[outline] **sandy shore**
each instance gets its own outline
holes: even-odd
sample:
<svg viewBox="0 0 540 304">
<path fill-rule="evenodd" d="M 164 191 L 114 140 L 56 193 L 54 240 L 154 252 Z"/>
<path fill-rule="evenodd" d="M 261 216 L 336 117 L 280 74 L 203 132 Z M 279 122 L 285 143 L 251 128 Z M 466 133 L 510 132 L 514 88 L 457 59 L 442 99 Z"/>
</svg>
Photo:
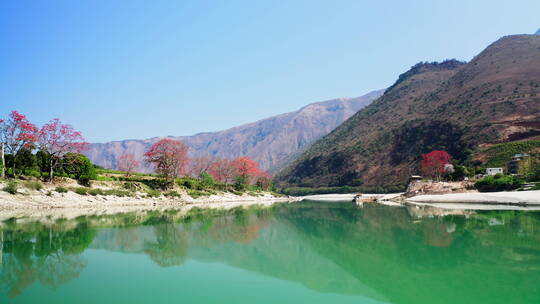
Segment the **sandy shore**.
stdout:
<svg viewBox="0 0 540 304">
<path fill-rule="evenodd" d="M 5 192 L 0 192 L 0 221 L 5 219 L 26 217 L 35 218 L 43 217 L 60 218 L 73 218 L 86 215 L 103 215 L 141 211 L 164 210 L 179 209 L 187 211 L 192 208 L 220 208 L 227 209 L 244 206 L 262 205 L 267 206 L 279 202 L 297 201 L 299 198 L 285 197 L 277 197 L 267 193 L 259 196 L 237 195 L 230 193 L 201 197 L 194 199 L 187 195 L 171 198 L 162 196 L 155 198 L 151 198 L 139 196 L 129 197 L 80 195 L 73 192 L 62 193 L 52 192 L 48 196 L 46 190 L 28 193 L 12 195 Z"/>
<path fill-rule="evenodd" d="M 540 205 L 540 190 L 535 191 L 522 191 L 504 192 L 478 193 L 460 193 L 436 195 L 422 195 L 416 196 L 406 199 L 407 202 L 426 203 L 452 203 L 475 204 L 506 204 L 529 205 Z"/>
<path fill-rule="evenodd" d="M 405 200 L 405 204 L 421 207 L 433 207 L 447 209 L 476 210 L 540 210 L 540 191 L 515 191 L 511 192 L 474 193 L 463 193 L 436 195 L 422 195 L 409 198 Z"/>
</svg>

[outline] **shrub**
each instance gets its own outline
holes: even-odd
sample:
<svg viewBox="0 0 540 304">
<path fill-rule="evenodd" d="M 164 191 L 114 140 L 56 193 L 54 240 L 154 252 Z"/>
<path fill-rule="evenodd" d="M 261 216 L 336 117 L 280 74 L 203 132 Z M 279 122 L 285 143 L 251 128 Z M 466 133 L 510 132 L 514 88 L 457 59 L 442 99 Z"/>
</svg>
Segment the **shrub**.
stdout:
<svg viewBox="0 0 540 304">
<path fill-rule="evenodd" d="M 118 179 L 114 177 L 113 177 L 98 175 L 100 176 L 97 176 L 96 180 L 99 181 L 115 181 Z"/>
<path fill-rule="evenodd" d="M 161 192 L 157 190 L 151 189 L 147 189 L 146 191 L 147 197 L 157 197 L 161 196 Z"/>
<path fill-rule="evenodd" d="M 17 194 L 17 190 L 18 186 L 17 182 L 13 180 L 11 180 L 7 182 L 6 186 L 4 186 L 2 190 L 13 195 L 16 194 Z"/>
<path fill-rule="evenodd" d="M 214 187 L 215 183 L 213 176 L 206 172 L 202 172 L 200 176 L 200 182 L 206 187 L 210 188 Z"/>
<path fill-rule="evenodd" d="M 98 188 L 94 188 L 96 189 L 90 189 L 88 190 L 88 194 L 93 195 L 91 196 L 104 195 L 102 190 Z"/>
<path fill-rule="evenodd" d="M 176 191 L 170 191 L 163 194 L 167 197 L 179 197 L 182 195 Z"/>
<path fill-rule="evenodd" d="M 479 180 L 475 183 L 475 187 L 481 192 L 490 192 L 503 191 L 514 190 L 520 187 L 523 182 L 518 178 L 511 176 L 495 175 L 497 176 L 488 176 L 483 178 Z"/>
<path fill-rule="evenodd" d="M 29 181 L 24 184 L 25 187 L 31 190 L 35 190 L 38 191 L 43 189 L 43 184 L 41 182 L 37 181 Z"/>
<path fill-rule="evenodd" d="M 60 186 L 57 186 L 55 189 L 56 192 L 61 193 L 67 193 L 68 191 L 68 189 L 64 187 Z"/>
<path fill-rule="evenodd" d="M 87 195 L 89 190 L 89 189 L 85 187 L 78 187 L 80 188 L 76 188 L 74 192 L 80 195 Z"/>
<path fill-rule="evenodd" d="M 140 187 L 139 186 L 139 185 L 134 182 L 126 182 L 121 186 L 125 189 L 134 192 L 138 191 Z"/>
<path fill-rule="evenodd" d="M 200 181 L 190 178 L 181 178 L 177 180 L 177 182 L 178 186 L 193 190 L 201 190 L 204 188 L 203 187 Z"/>
<path fill-rule="evenodd" d="M 209 196 L 210 194 L 204 191 L 194 190 L 188 190 L 187 192 L 189 196 L 190 196 L 195 199 L 204 196 Z"/>
</svg>

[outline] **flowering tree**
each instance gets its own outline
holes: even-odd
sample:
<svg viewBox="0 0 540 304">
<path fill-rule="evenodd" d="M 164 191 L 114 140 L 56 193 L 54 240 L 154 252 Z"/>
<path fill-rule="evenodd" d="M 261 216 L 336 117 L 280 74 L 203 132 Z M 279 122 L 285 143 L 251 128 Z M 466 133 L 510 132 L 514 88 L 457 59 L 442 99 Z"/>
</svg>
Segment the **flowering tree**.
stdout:
<svg viewBox="0 0 540 304">
<path fill-rule="evenodd" d="M 38 131 L 37 127 L 29 122 L 26 117 L 26 116 L 16 111 L 12 111 L 9 116 L 8 120 L 0 120 L 0 141 L 2 144 L 1 158 L 2 156 L 2 177 L 5 177 L 5 164 L 4 153 L 6 152 L 12 155 L 13 159 L 13 175 L 16 175 L 15 168 L 16 160 L 21 149 L 26 148 L 32 148 L 37 139 Z"/>
<path fill-rule="evenodd" d="M 271 175 L 266 172 L 261 170 L 255 177 L 255 184 L 259 187 L 264 190 L 268 190 L 270 187 L 272 183 L 272 180 Z"/>
<path fill-rule="evenodd" d="M 450 164 L 452 159 L 451 155 L 445 151 L 434 151 L 422 155 L 421 168 L 422 171 L 425 176 L 434 177 L 439 181 L 441 177 L 446 171 L 445 170 L 446 165 Z"/>
<path fill-rule="evenodd" d="M 177 177 L 181 174 L 185 174 L 188 160 L 188 146 L 181 141 L 169 139 L 162 139 L 152 145 L 148 151 L 144 155 L 145 161 L 153 165 L 158 173 L 162 175 L 166 178 L 173 178 Z"/>
<path fill-rule="evenodd" d="M 236 171 L 232 164 L 232 160 L 219 158 L 212 161 L 207 173 L 211 174 L 214 179 L 220 182 L 228 184 L 232 182 Z"/>
<path fill-rule="evenodd" d="M 61 159 L 68 153 L 79 153 L 86 149 L 88 144 L 84 139 L 80 131 L 74 131 L 73 127 L 67 124 L 64 124 L 57 118 L 44 125 L 39 132 L 39 137 L 38 139 L 40 147 L 49 154 L 49 181 L 52 182 L 54 174 L 54 170 L 58 165 Z"/>
<path fill-rule="evenodd" d="M 124 154 L 119 158 L 117 162 L 117 166 L 119 170 L 124 171 L 126 172 L 126 176 L 130 176 L 132 172 L 139 168 L 140 164 L 140 161 L 136 160 L 134 155 L 130 153 L 125 153 L 127 154 Z"/>
<path fill-rule="evenodd" d="M 200 157 L 190 158 L 189 172 L 192 176 L 196 178 L 201 176 L 204 173 L 209 171 L 214 161 L 210 156 L 202 156 Z"/>
<path fill-rule="evenodd" d="M 259 167 L 258 163 L 246 156 L 242 156 L 237 158 L 232 161 L 232 165 L 235 169 L 235 176 L 240 182 L 245 183 L 249 183 L 256 177 L 261 174 L 262 170 Z"/>
</svg>

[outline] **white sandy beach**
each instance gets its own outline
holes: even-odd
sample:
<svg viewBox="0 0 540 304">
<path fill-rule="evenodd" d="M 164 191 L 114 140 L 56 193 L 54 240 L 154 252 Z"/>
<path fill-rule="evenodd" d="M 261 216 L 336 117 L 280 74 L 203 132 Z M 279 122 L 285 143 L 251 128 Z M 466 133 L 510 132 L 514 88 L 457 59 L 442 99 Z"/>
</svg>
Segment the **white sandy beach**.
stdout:
<svg viewBox="0 0 540 304">
<path fill-rule="evenodd" d="M 422 195 L 416 196 L 406 199 L 407 202 L 422 203 L 451 203 L 474 204 L 506 204 L 529 205 L 540 205 L 540 190 L 534 191 L 523 191 L 501 192 L 481 193 L 477 192 L 434 195 Z"/>
<path fill-rule="evenodd" d="M 49 216 L 55 218 L 73 218 L 85 215 L 101 215 L 141 211 L 177 209 L 188 210 L 192 208 L 220 208 L 227 209 L 244 206 L 263 205 L 267 206 L 279 202 L 295 201 L 299 198 L 285 197 L 277 197 L 267 193 L 261 196 L 237 195 L 230 193 L 193 198 L 187 195 L 171 198 L 162 196 L 155 198 L 151 198 L 139 196 L 131 197 L 106 196 L 102 195 L 93 196 L 89 195 L 80 195 L 73 192 L 62 193 L 52 192 L 48 195 L 42 190 L 13 195 L 0 191 L 0 221 L 12 218 Z"/>
</svg>

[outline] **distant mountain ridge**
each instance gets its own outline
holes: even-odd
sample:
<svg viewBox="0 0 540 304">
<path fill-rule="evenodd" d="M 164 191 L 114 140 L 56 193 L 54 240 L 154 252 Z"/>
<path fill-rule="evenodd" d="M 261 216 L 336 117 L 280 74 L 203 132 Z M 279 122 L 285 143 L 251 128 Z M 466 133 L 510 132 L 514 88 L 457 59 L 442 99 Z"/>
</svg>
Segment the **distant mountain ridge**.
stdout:
<svg viewBox="0 0 540 304">
<path fill-rule="evenodd" d="M 535 34 L 538 35 L 540 35 L 540 29 L 538 29 Z"/>
<path fill-rule="evenodd" d="M 278 170 L 293 159 L 315 141 L 330 132 L 344 121 L 383 94 L 383 90 L 377 90 L 357 98 L 343 98 L 313 103 L 293 112 L 279 115 L 222 131 L 201 133 L 190 136 L 169 137 L 184 141 L 190 148 L 190 154 L 195 157 L 202 156 L 208 156 L 230 158 L 246 155 L 259 162 L 262 168 L 274 172 Z M 126 140 L 91 144 L 89 150 L 85 153 L 93 163 L 107 168 L 116 169 L 116 160 L 125 153 L 133 153 L 137 159 L 142 160 L 144 151 L 160 138 L 159 137 L 141 140 Z M 141 170 L 148 172 L 152 170 L 144 164 Z"/>
<path fill-rule="evenodd" d="M 282 187 L 298 186 L 310 187 L 351 185 L 356 186 L 393 186 L 404 185 L 411 174 L 418 173 L 418 160 L 420 155 L 434 150 L 447 150 L 457 159 L 466 159 L 481 148 L 498 143 L 540 138 L 540 35 L 516 35 L 504 37 L 493 43 L 468 63 L 451 60 L 440 63 L 420 63 L 401 75 L 394 85 L 385 91 L 384 95 L 357 113 L 329 134 L 318 141 L 289 166 L 282 170 L 276 179 Z"/>
</svg>

